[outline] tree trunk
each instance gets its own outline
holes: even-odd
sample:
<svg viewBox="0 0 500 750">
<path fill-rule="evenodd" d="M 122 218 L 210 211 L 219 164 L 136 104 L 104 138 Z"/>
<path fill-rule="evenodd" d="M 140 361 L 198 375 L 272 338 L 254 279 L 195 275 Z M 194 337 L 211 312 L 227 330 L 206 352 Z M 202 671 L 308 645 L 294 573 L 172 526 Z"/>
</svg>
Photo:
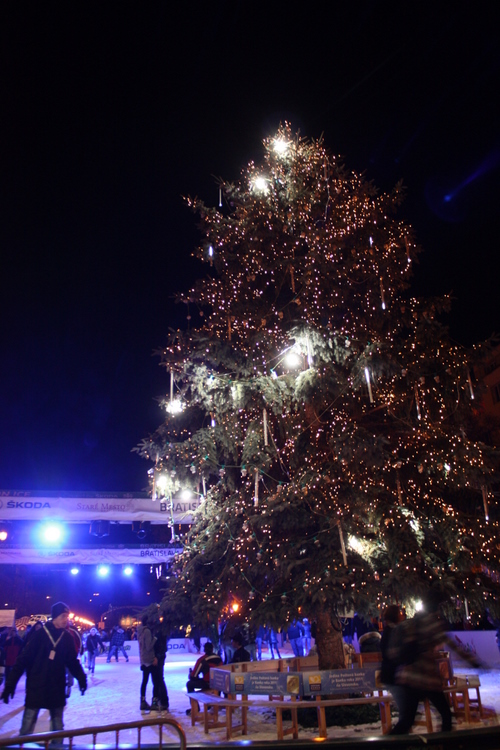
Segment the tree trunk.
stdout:
<svg viewBox="0 0 500 750">
<path fill-rule="evenodd" d="M 338 618 L 325 610 L 317 614 L 317 627 L 315 641 L 318 654 L 319 669 L 323 670 L 340 669 L 345 668 L 345 658 L 341 624 Z"/>
</svg>

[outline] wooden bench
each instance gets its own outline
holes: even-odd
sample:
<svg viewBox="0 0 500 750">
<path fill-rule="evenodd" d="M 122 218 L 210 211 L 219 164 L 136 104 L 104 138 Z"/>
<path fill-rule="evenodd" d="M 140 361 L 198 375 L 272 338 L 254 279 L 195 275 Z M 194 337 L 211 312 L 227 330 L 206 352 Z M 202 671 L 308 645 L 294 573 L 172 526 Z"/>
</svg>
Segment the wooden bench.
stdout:
<svg viewBox="0 0 500 750">
<path fill-rule="evenodd" d="M 479 675 L 458 675 L 451 679 L 451 683 L 442 689 L 447 697 L 457 719 L 461 717 L 468 724 L 474 721 L 480 722 L 484 714 L 479 691 L 480 683 Z M 434 733 L 433 724 L 429 699 L 424 699 L 425 725 L 428 733 Z M 476 697 L 472 699 L 469 695 L 469 689 L 476 689 Z M 474 708 L 477 712 L 477 716 L 473 717 Z"/>
<path fill-rule="evenodd" d="M 321 699 L 318 695 L 315 700 L 301 700 L 296 698 L 273 700 L 272 707 L 276 712 L 277 740 L 283 740 L 286 735 L 292 735 L 294 739 L 298 739 L 298 711 L 302 709 L 317 709 L 319 738 L 327 738 L 327 733 L 325 708 L 330 707 L 350 706 L 373 704 L 379 705 L 383 734 L 389 733 L 391 726 L 390 705 L 393 699 L 389 694 L 378 694 L 356 698 Z M 210 729 L 225 727 L 226 731 L 226 740 L 231 740 L 234 733 L 240 731 L 245 736 L 248 732 L 248 709 L 260 707 L 269 707 L 268 700 L 251 699 L 244 695 L 238 698 L 234 695 L 225 697 L 204 691 L 188 694 L 191 704 L 191 719 L 194 726 L 193 715 L 200 719 L 199 703 L 203 703 L 203 715 L 204 731 L 208 734 Z M 283 722 L 283 711 L 291 711 L 291 726 L 285 728 Z M 241 711 L 241 718 L 238 724 L 233 723 L 234 712 Z M 219 719 L 219 710 L 226 710 L 225 720 Z"/>
</svg>

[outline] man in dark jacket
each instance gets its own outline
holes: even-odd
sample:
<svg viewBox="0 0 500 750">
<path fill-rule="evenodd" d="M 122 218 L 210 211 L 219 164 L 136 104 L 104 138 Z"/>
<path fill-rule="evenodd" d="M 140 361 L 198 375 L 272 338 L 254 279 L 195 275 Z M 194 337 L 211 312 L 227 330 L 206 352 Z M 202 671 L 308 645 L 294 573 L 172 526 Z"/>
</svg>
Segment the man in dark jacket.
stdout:
<svg viewBox="0 0 500 750">
<path fill-rule="evenodd" d="M 124 647 L 125 639 L 125 632 L 123 628 L 118 624 L 113 630 L 110 641 L 110 645 L 107 658 L 107 663 L 109 663 L 114 654 L 117 663 L 119 660 L 119 652 L 123 653 L 127 662 L 130 661 Z"/>
<path fill-rule="evenodd" d="M 68 623 L 69 609 L 66 604 L 59 602 L 52 606 L 51 619 L 38 631 L 34 634 L 21 652 L 7 679 L 1 698 L 6 704 L 14 694 L 15 688 L 22 674 L 26 671 L 26 692 L 25 707 L 20 731 L 20 735 L 28 735 L 34 732 L 38 714 L 41 708 L 47 708 L 50 713 L 50 731 L 63 730 L 63 711 L 66 704 L 65 685 L 65 672 L 66 666 L 78 681 L 83 696 L 87 686 L 86 676 L 77 657 L 73 638 L 66 628 Z"/>
</svg>

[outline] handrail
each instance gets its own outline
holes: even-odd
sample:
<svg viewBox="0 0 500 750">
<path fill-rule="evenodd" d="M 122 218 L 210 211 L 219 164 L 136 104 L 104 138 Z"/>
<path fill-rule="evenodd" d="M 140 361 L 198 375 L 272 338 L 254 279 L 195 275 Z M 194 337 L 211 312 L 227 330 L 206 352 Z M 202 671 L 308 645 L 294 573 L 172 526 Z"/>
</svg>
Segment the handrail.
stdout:
<svg viewBox="0 0 500 750">
<path fill-rule="evenodd" d="M 93 747 L 95 748 L 97 735 L 108 732 L 116 732 L 115 748 L 119 749 L 119 731 L 137 728 L 138 732 L 137 743 L 137 750 L 141 749 L 141 728 L 151 726 L 159 726 L 159 737 L 158 748 L 162 749 L 163 737 L 163 726 L 167 725 L 176 730 L 179 735 L 180 745 L 180 750 L 186 750 L 187 744 L 185 732 L 178 722 L 168 717 L 156 717 L 139 721 L 124 723 L 117 723 L 106 725 L 56 731 L 0 739 L 0 747 L 22 746 L 28 743 L 45 744 L 45 750 L 49 750 L 49 744 L 55 740 L 69 738 L 69 750 L 72 750 L 74 737 L 92 735 L 93 739 Z"/>
</svg>

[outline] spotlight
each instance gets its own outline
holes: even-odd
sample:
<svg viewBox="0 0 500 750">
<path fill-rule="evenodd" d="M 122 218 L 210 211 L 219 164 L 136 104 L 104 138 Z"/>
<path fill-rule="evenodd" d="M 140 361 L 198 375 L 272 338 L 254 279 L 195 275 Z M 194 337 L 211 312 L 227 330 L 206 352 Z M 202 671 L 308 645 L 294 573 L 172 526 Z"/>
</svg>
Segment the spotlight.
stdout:
<svg viewBox="0 0 500 750">
<path fill-rule="evenodd" d="M 42 543 L 52 545 L 60 543 L 62 541 L 63 529 L 62 525 L 55 523 L 43 523 L 39 528 L 39 532 L 41 539 Z"/>
<path fill-rule="evenodd" d="M 0 542 L 6 541 L 8 537 L 8 532 L 6 528 L 5 527 L 1 527 L 0 530 Z"/>
<path fill-rule="evenodd" d="M 90 526 L 89 533 L 99 538 L 109 536 L 110 525 L 110 521 L 97 520 L 99 521 L 92 521 Z"/>
<path fill-rule="evenodd" d="M 125 566 L 123 570 L 123 574 L 126 576 L 131 576 L 133 572 L 133 568 L 130 566 Z"/>
<path fill-rule="evenodd" d="M 72 567 L 70 571 L 73 576 L 74 576 L 78 575 L 79 571 L 80 570 L 76 567 Z"/>
<path fill-rule="evenodd" d="M 104 578 L 105 577 L 109 574 L 109 567 L 105 565 L 100 565 L 97 570 L 97 572 L 99 576 Z"/>
<path fill-rule="evenodd" d="M 150 523 L 151 522 L 132 522 L 132 530 L 137 536 L 139 540 L 143 540 L 147 535 Z"/>
</svg>

